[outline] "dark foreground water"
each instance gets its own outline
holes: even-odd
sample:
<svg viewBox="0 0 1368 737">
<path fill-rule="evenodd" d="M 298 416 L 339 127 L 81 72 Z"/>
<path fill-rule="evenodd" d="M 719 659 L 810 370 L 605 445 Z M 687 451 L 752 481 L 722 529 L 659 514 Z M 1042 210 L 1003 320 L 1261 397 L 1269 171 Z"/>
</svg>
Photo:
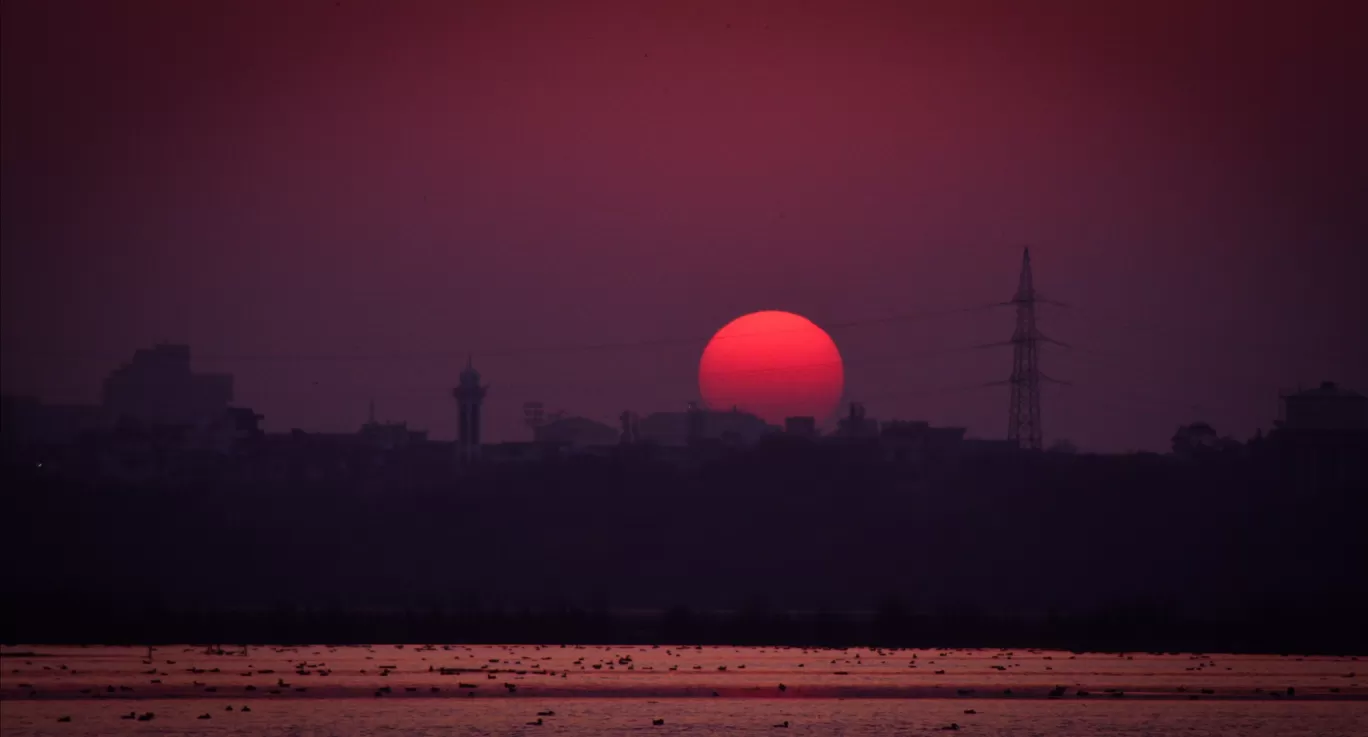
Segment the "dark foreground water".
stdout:
<svg viewBox="0 0 1368 737">
<path fill-rule="evenodd" d="M 825 650 L 796 648 L 481 646 L 267 647 L 233 648 L 222 654 L 196 647 L 122 648 L 0 647 L 0 735 L 334 735 L 349 737 L 389 735 L 694 734 L 897 735 L 961 733 L 979 735 L 1368 735 L 1367 661 L 1346 657 L 1102 654 L 1015 650 Z M 152 714 L 145 722 L 123 717 Z"/>
</svg>

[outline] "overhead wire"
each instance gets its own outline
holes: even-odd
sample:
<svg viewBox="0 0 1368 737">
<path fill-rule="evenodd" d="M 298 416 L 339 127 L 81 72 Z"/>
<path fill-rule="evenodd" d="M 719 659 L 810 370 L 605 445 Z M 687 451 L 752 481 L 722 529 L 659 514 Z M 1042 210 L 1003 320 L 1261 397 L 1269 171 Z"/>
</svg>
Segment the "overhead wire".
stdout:
<svg viewBox="0 0 1368 737">
<path fill-rule="evenodd" d="M 195 360 L 216 363 L 267 361 L 335 362 L 358 361 L 416 361 L 464 359 L 468 357 L 488 358 L 555 353 L 640 350 L 666 347 L 702 345 L 714 340 L 729 340 L 807 331 L 806 327 L 799 327 L 709 336 L 697 335 L 635 340 L 535 345 L 510 348 L 491 348 L 454 351 L 323 353 L 213 353 L 195 354 Z M 818 326 L 827 331 L 919 320 L 982 311 L 999 307 L 997 302 L 944 309 L 935 309 L 829 322 Z M 21 347 L 12 347 L 5 350 L 19 350 L 25 353 L 91 359 L 125 360 L 105 352 L 25 350 Z"/>
</svg>

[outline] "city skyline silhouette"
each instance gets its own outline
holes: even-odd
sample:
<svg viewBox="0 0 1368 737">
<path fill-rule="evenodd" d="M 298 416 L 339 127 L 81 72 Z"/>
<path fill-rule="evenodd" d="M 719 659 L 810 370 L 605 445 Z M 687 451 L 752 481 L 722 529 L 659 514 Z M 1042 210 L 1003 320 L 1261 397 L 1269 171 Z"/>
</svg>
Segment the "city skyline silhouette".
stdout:
<svg viewBox="0 0 1368 737">
<path fill-rule="evenodd" d="M 264 413 L 266 427 L 275 432 L 296 429 L 318 432 L 349 431 L 363 423 L 378 401 L 385 421 L 402 421 L 419 428 L 413 417 L 439 417 L 432 427 L 421 427 L 437 440 L 455 437 L 455 412 L 444 389 L 429 396 L 427 387 L 338 388 L 331 376 L 340 364 L 389 365 L 402 378 L 402 367 L 462 366 L 461 356 L 478 359 L 485 374 L 509 360 L 536 361 L 553 377 L 559 366 L 576 364 L 583 355 L 673 353 L 682 357 L 685 371 L 671 372 L 676 382 L 684 375 L 676 400 L 659 406 L 635 406 L 616 409 L 581 400 L 613 386 L 638 387 L 655 384 L 660 377 L 616 370 L 599 377 L 570 381 L 540 378 L 522 384 L 501 382 L 494 403 L 504 414 L 493 418 L 493 442 L 526 440 L 521 405 L 553 396 L 553 409 L 563 415 L 581 416 L 611 425 L 618 411 L 677 411 L 698 400 L 697 357 L 711 338 L 669 337 L 644 340 L 442 351 L 321 353 L 227 354 L 193 349 L 194 365 L 236 375 L 235 367 L 249 367 L 249 373 L 269 378 L 271 367 L 288 374 L 292 365 L 310 366 L 318 395 L 360 399 L 365 405 L 342 404 L 336 424 L 310 422 L 310 416 L 277 416 L 240 398 L 233 404 Z M 1273 428 L 1280 396 L 1316 386 L 1328 379 L 1306 370 L 1308 376 L 1276 386 L 1248 387 L 1234 399 L 1208 396 L 1189 403 L 1146 390 L 1144 380 L 1128 383 L 1116 369 L 1140 366 L 1145 357 L 1133 352 L 1100 350 L 1051 338 L 1042 342 L 1042 361 L 1065 370 L 1103 370 L 1078 392 L 1074 381 L 1054 381 L 1043 388 L 1044 403 L 1068 418 L 1079 402 L 1103 405 L 1116 418 L 1137 420 L 1158 432 L 1134 446 L 1107 447 L 1088 435 L 1049 428 L 1048 441 L 1066 443 L 1090 452 L 1167 451 L 1174 427 L 1194 422 L 1212 423 L 1224 434 L 1241 440 Z M 917 369 L 916 363 L 953 360 L 972 367 L 979 377 L 939 386 L 897 382 L 882 390 L 846 385 L 838 416 L 850 402 L 862 403 L 882 420 L 928 420 L 938 424 L 967 427 L 976 438 L 1004 438 L 999 417 L 1007 403 L 1011 355 L 1010 334 L 1007 340 L 887 351 L 870 356 L 846 356 L 840 363 L 853 370 L 894 367 Z M 1013 303 L 1008 301 L 838 321 L 829 324 L 837 339 L 851 332 L 902 323 L 917 323 L 987 313 L 1005 326 Z M 38 357 L 72 359 L 95 368 L 103 360 L 105 372 L 126 361 L 132 349 L 123 355 L 90 351 L 38 352 Z M 1279 352 L 1279 346 L 1237 342 L 1228 348 L 1231 363 Z M 34 398 L 47 402 L 76 404 L 97 402 L 98 379 L 87 392 Z M 929 400 L 942 406 L 934 417 L 914 415 Z M 1330 354 L 1339 365 L 1356 358 L 1348 350 Z M 809 370 L 818 366 L 795 362 L 776 369 Z M 834 430 L 834 416 L 818 420 L 827 433 Z M 1243 432 L 1234 420 L 1248 418 L 1253 425 Z M 877 414 L 901 407 L 914 414 Z M 394 408 L 410 408 L 411 415 L 397 414 Z M 711 408 L 727 410 L 730 401 Z M 1063 311 L 1073 306 L 1055 303 Z M 959 418 L 977 418 L 972 424 Z"/>
<path fill-rule="evenodd" d="M 0 560 L 0 734 L 337 734 L 797 734 L 1360 734 L 1367 713 L 1368 291 L 1368 109 L 1364 3 L 1319 0 L 1277 7 L 1224 1 L 956 0 L 0 0 Z"/>
<path fill-rule="evenodd" d="M 988 11 L 866 3 L 845 10 L 599 6 L 528 16 L 493 6 L 420 5 L 393 16 L 365 3 L 248 4 L 218 15 L 149 2 L 133 13 L 91 8 L 74 27 L 44 3 L 5 5 L 3 391 L 70 403 L 92 400 L 102 374 L 137 348 L 164 340 L 193 346 L 198 370 L 234 373 L 238 402 L 262 413 L 270 430 L 342 431 L 361 424 L 373 399 L 384 416 L 452 438 L 456 423 L 446 394 L 470 352 L 497 383 L 485 412 L 491 441 L 522 438 L 521 405 L 529 400 L 610 423 L 622 410 L 678 409 L 695 396 L 697 359 L 705 337 L 736 316 L 763 309 L 792 310 L 829 329 L 849 363 L 846 400 L 864 402 L 879 416 L 962 426 L 978 437 L 1001 437 L 1004 389 L 965 392 L 954 387 L 1006 378 L 1010 355 L 956 349 L 1010 338 L 1010 315 L 986 310 L 899 321 L 891 317 L 1009 300 L 1021 245 L 1034 245 L 1040 289 L 1072 307 L 1040 310 L 1041 329 L 1074 348 L 1042 348 L 1042 366 L 1074 383 L 1044 389 L 1048 435 L 1093 451 L 1163 450 L 1177 424 L 1202 420 L 1239 439 L 1269 425 L 1280 391 L 1327 381 L 1368 387 L 1363 292 L 1355 275 L 1364 232 L 1353 192 L 1365 155 L 1349 24 L 1325 9 L 1281 20 L 1190 8 L 1177 34 L 1165 8 L 1107 10 L 1071 5 L 998 23 Z M 622 349 L 545 350 L 607 343 Z M 397 37 L 406 52 L 381 53 Z"/>
</svg>

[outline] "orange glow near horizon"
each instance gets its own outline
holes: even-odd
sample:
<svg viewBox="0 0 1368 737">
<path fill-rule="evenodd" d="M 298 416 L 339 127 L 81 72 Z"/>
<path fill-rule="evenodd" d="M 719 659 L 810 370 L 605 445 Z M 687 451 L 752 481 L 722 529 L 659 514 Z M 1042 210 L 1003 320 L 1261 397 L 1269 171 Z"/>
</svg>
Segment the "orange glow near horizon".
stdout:
<svg viewBox="0 0 1368 737">
<path fill-rule="evenodd" d="M 730 322 L 715 334 L 703 352 L 699 368 L 700 392 L 709 410 L 727 410 L 734 407 L 755 414 L 771 424 L 782 425 L 786 417 L 811 416 L 820 424 L 835 414 L 843 390 L 844 374 L 843 361 L 835 344 L 826 332 L 806 318 L 789 312 L 763 311 L 745 315 Z"/>
</svg>

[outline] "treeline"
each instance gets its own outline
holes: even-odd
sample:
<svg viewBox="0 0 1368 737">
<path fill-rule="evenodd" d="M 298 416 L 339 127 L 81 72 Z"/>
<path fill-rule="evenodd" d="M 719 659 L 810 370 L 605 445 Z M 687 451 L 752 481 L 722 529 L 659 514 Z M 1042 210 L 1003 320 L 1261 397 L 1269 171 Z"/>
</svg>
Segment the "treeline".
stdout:
<svg viewBox="0 0 1368 737">
<path fill-rule="evenodd" d="M 215 483 L 129 488 L 56 481 L 28 469 L 7 469 L 0 494 L 6 612 L 40 625 L 58 600 L 85 602 L 74 609 L 226 612 L 248 610 L 485 612 L 667 610 L 682 602 L 697 611 L 875 611 L 891 596 L 928 622 L 957 622 L 965 612 L 997 612 L 1012 621 L 1049 612 L 1079 618 L 1129 602 L 1152 602 L 1172 621 L 1251 622 L 1249 638 L 1287 618 L 1313 622 L 1368 599 L 1366 497 L 1360 492 L 1295 493 L 1267 468 L 1234 458 L 1186 464 L 1155 456 L 1040 456 L 990 459 L 932 471 L 776 449 L 728 458 L 686 473 L 651 463 L 595 461 L 496 470 L 453 480 L 403 486 Z M 1270 604 L 1291 614 L 1275 621 L 1258 618 Z"/>
<path fill-rule="evenodd" d="M 248 612 L 137 610 L 47 603 L 16 608 L 18 616 L 4 623 L 4 642 L 121 645 L 211 643 L 230 651 L 240 644 L 386 644 L 390 643 L 687 645 L 928 648 L 991 647 L 1071 650 L 1077 652 L 1206 652 L 1323 654 L 1342 655 L 1367 653 L 1363 622 L 1368 609 L 1340 610 L 1313 617 L 1266 611 L 1233 621 L 1188 620 L 1141 607 L 1101 612 L 1089 616 L 1009 617 L 968 614 L 953 616 L 916 615 L 889 608 L 873 614 L 741 612 L 696 612 L 684 607 L 654 613 L 614 613 L 579 610 L 539 611 L 462 611 L 354 612 L 280 609 Z"/>
</svg>

